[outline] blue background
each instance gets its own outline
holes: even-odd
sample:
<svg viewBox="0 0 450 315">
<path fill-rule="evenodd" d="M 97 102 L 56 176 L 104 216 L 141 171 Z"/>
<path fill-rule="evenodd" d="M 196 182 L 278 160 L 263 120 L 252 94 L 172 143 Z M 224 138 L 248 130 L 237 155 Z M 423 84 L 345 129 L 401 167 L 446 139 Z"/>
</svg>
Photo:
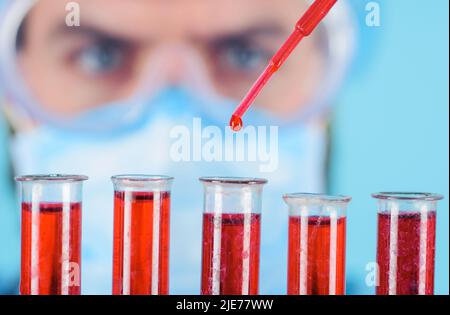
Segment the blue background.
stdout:
<svg viewBox="0 0 450 315">
<path fill-rule="evenodd" d="M 349 208 L 348 218 L 347 270 L 352 270 L 353 276 L 346 281 L 348 294 L 372 294 L 375 288 L 367 287 L 364 281 L 367 273 L 365 269 L 367 263 L 375 260 L 376 230 L 376 204 L 370 197 L 370 193 L 380 191 L 428 191 L 442 193 L 447 197 L 439 206 L 438 213 L 436 271 L 436 294 L 449 294 L 449 174 L 449 79 L 448 22 L 449 2 L 445 0 L 422 1 L 414 0 L 376 1 L 381 6 L 381 27 L 368 28 L 365 24 L 365 6 L 369 1 L 353 0 L 352 3 L 357 12 L 360 26 L 360 45 L 358 55 L 350 76 L 338 98 L 332 122 L 333 147 L 329 188 L 331 193 L 351 194 L 354 198 Z M 19 218 L 9 209 L 14 209 L 14 193 L 11 188 L 11 177 L 7 160 L 7 131 L 0 116 L 0 293 L 10 291 L 17 282 L 19 265 Z"/>
<path fill-rule="evenodd" d="M 354 197 L 348 212 L 347 269 L 358 277 L 348 279 L 347 288 L 349 293 L 373 293 L 375 289 L 365 286 L 365 267 L 368 261 L 375 261 L 376 245 L 376 203 L 370 197 L 371 193 L 381 191 L 428 191 L 444 194 L 446 198 L 439 204 L 438 213 L 435 286 L 435 294 L 449 294 L 449 95 L 449 33 L 449 2 L 445 0 L 419 1 L 396 0 L 392 1 L 379 1 L 381 9 L 381 27 L 370 28 L 365 25 L 365 16 L 359 13 L 359 22 L 361 30 L 360 49 L 352 74 L 339 97 L 333 121 L 333 147 L 330 189 L 334 193 L 350 194 Z M 357 10 L 362 12 L 367 1 L 357 0 Z"/>
</svg>

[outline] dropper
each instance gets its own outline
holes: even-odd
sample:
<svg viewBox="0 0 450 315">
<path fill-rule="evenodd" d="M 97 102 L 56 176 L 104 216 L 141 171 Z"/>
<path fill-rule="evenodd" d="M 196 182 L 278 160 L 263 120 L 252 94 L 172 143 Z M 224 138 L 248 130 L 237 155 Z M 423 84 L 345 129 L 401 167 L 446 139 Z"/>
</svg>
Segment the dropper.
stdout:
<svg viewBox="0 0 450 315">
<path fill-rule="evenodd" d="M 328 13 L 338 0 L 316 0 L 308 9 L 306 12 L 297 23 L 293 32 L 276 54 L 273 56 L 268 65 L 249 91 L 233 114 L 230 123 L 230 127 L 235 131 L 239 131 L 243 126 L 242 117 L 249 108 L 255 99 L 275 72 L 279 70 L 286 60 L 301 41 L 305 37 L 310 35 L 321 21 Z"/>
</svg>

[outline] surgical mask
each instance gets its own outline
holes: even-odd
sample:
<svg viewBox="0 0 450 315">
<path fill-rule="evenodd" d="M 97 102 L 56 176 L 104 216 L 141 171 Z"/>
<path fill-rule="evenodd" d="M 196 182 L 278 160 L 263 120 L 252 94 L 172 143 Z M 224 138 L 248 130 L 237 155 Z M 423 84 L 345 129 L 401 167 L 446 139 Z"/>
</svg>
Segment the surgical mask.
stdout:
<svg viewBox="0 0 450 315">
<path fill-rule="evenodd" d="M 272 172 L 260 172 L 261 161 L 248 162 L 206 161 L 174 161 L 170 155 L 175 139 L 170 136 L 176 126 L 186 126 L 194 137 L 193 125 L 201 117 L 193 104 L 199 101 L 195 96 L 180 88 L 169 88 L 162 91 L 145 105 L 152 107 L 139 126 L 116 134 L 94 136 L 88 133 L 73 132 L 54 127 L 42 126 L 32 131 L 17 133 L 12 142 L 12 155 L 16 174 L 47 173 L 72 173 L 89 175 L 90 179 L 85 186 L 83 204 L 83 230 L 82 291 L 87 294 L 111 294 L 113 227 L 113 189 L 110 180 L 111 175 L 127 173 L 167 174 L 175 177 L 172 195 L 171 234 L 170 293 L 198 294 L 200 278 L 202 188 L 198 181 L 199 176 L 217 175 L 238 176 L 258 176 L 267 178 L 269 182 L 264 198 L 261 265 L 262 271 L 261 292 L 276 293 L 284 286 L 284 269 L 279 267 L 286 263 L 284 241 L 287 231 L 287 216 L 280 195 L 289 191 L 306 191 L 319 192 L 323 190 L 323 176 L 325 152 L 325 131 L 323 127 L 315 124 L 304 124 L 297 127 L 281 127 L 278 131 L 278 168 Z M 214 118 L 201 118 L 201 126 L 203 130 L 209 126 L 217 126 Z M 97 115 L 103 116 L 102 111 L 95 111 L 85 116 L 94 120 Z M 258 113 L 258 119 L 264 119 L 265 113 Z M 228 128 L 223 124 L 218 126 L 225 132 Z"/>
</svg>

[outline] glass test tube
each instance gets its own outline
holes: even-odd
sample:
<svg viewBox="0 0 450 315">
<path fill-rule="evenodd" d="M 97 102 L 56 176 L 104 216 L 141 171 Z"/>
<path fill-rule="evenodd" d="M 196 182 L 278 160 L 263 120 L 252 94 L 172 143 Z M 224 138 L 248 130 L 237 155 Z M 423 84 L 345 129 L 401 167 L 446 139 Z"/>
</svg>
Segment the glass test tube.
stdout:
<svg viewBox="0 0 450 315">
<path fill-rule="evenodd" d="M 259 262 L 260 250 L 261 200 L 263 185 L 268 182 L 264 179 L 242 178 L 217 178 L 205 177 L 200 179 L 204 186 L 204 192 L 203 235 L 201 293 L 207 295 L 258 295 Z"/>
<path fill-rule="evenodd" d="M 288 258 L 288 295 L 345 295 L 345 264 L 346 220 L 346 208 L 352 198 L 344 196 L 329 196 L 317 194 L 288 194 L 283 197 L 289 208 L 289 235 Z"/>
<path fill-rule="evenodd" d="M 113 266 L 113 295 L 167 295 L 169 291 L 169 245 L 170 223 L 170 191 L 173 178 L 166 176 L 134 175 L 121 175 L 112 177 L 114 188 L 114 233 Z"/>
<path fill-rule="evenodd" d="M 441 195 L 425 193 L 380 193 L 371 195 L 378 200 L 378 235 L 377 248 L 378 282 L 376 293 L 380 295 L 432 295 L 434 291 L 434 270 L 435 248 L 436 216 L 437 201 L 444 199 Z"/>
<path fill-rule="evenodd" d="M 69 175 L 37 175 L 35 176 L 22 176 L 16 178 L 20 185 L 22 214 L 21 269 L 20 291 L 21 295 L 77 295 L 81 293 L 81 233 L 82 183 L 89 178 L 85 176 Z"/>
</svg>

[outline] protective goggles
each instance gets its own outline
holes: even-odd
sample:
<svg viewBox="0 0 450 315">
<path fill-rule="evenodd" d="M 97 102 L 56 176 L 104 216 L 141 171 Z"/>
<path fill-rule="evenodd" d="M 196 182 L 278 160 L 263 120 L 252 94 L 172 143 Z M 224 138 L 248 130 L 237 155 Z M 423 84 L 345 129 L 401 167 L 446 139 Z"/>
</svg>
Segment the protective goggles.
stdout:
<svg viewBox="0 0 450 315">
<path fill-rule="evenodd" d="M 196 21 L 205 21 L 202 27 L 187 29 L 190 24 L 172 20 L 170 11 L 155 4 L 154 10 L 149 10 L 148 19 L 132 23 L 132 18 L 125 18 L 127 12 L 138 19 L 145 15 L 135 13 L 137 9 L 125 3 L 112 5 L 104 12 L 95 6 L 95 1 L 83 0 L 77 2 L 80 6 L 80 25 L 73 25 L 67 22 L 69 14 L 65 3 L 57 0 L 12 0 L 0 5 L 0 84 L 13 105 L 8 111 L 37 123 L 53 124 L 68 128 L 88 130 L 108 130 L 124 124 L 133 124 L 144 111 L 151 111 L 148 101 L 167 87 L 179 86 L 203 99 L 193 104 L 199 112 L 215 117 L 225 109 L 213 106 L 223 99 L 237 104 L 267 64 L 269 59 L 290 32 L 296 20 L 307 7 L 307 1 L 301 0 L 286 1 L 286 5 L 299 9 L 290 21 L 263 23 L 259 22 L 229 30 L 225 21 L 240 12 L 241 7 L 213 12 L 197 10 Z M 353 53 L 355 33 L 350 11 L 345 1 L 340 1 L 320 29 L 299 48 L 256 101 L 256 106 L 289 124 L 322 113 L 330 103 L 343 78 Z M 121 114 L 98 122 L 83 123 L 81 117 L 91 111 L 108 106 L 120 107 Z M 222 121 L 227 124 L 232 109 L 228 107 Z M 163 15 L 162 22 L 145 24 L 149 20 L 154 20 Z M 120 22 L 134 27 L 120 27 Z"/>
</svg>

